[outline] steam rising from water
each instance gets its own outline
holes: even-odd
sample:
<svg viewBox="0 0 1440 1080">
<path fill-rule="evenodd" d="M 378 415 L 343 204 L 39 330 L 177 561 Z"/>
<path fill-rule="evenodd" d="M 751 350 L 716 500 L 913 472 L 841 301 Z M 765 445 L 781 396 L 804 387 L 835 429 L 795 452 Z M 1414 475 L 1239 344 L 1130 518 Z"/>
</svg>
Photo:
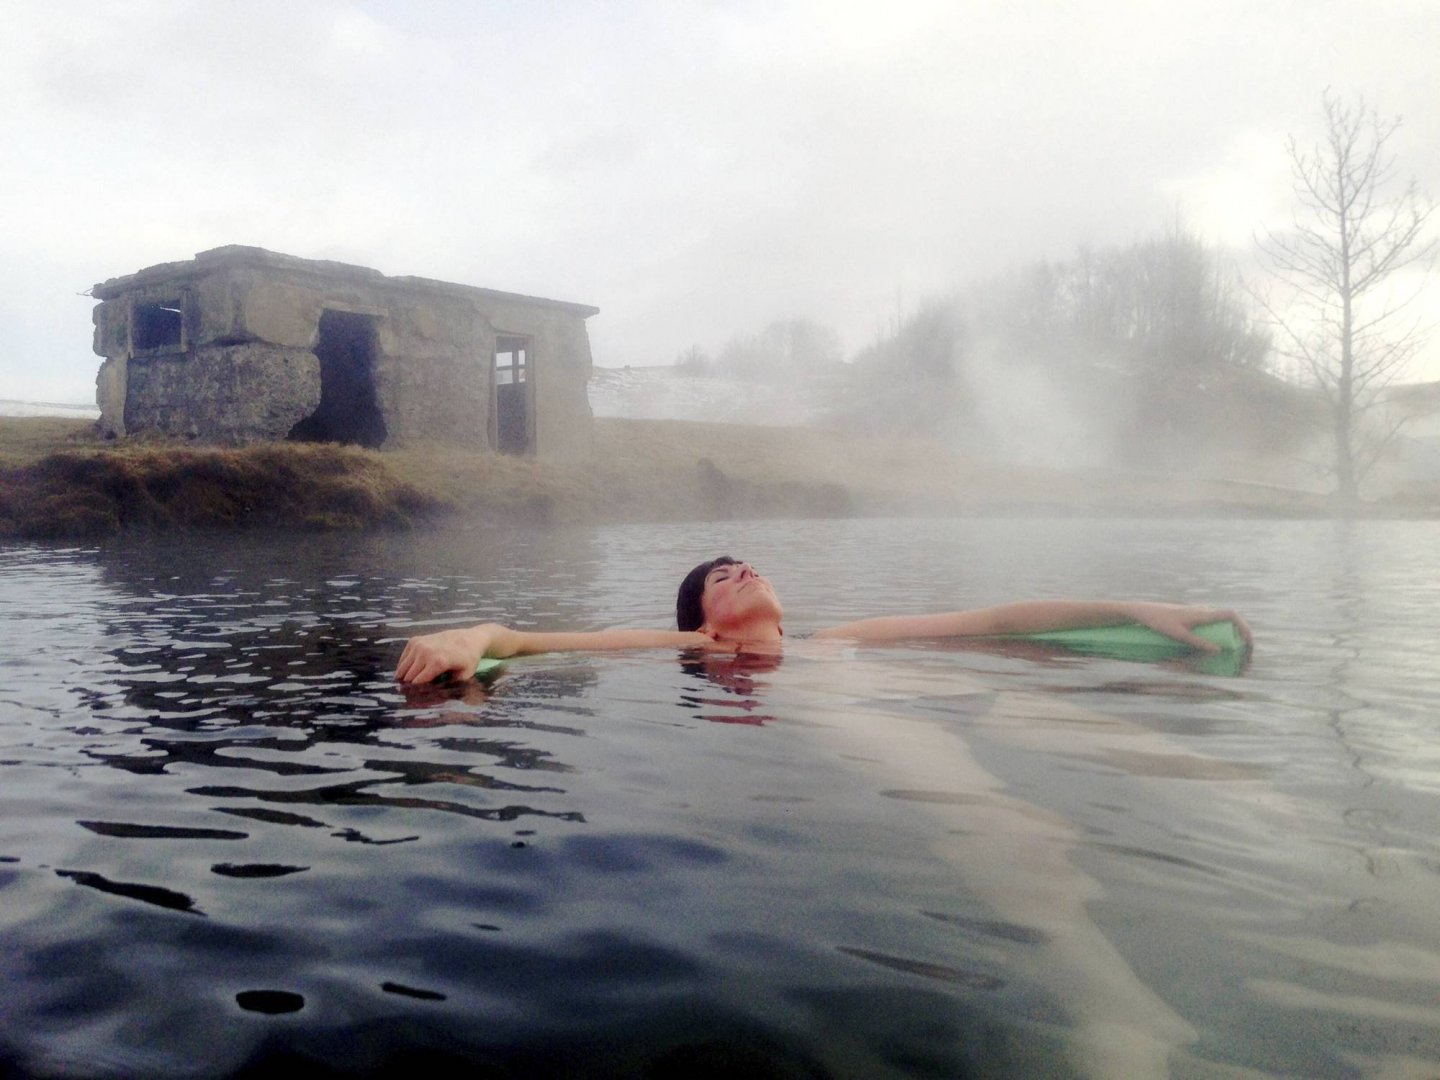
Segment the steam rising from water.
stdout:
<svg viewBox="0 0 1440 1080">
<path fill-rule="evenodd" d="M 1053 371 L 1032 364 L 1016 363 L 1001 341 L 991 337 L 972 344 L 961 378 L 977 427 L 966 436 L 962 445 L 991 459 L 1021 464 L 1067 468 L 1102 467 L 1116 460 L 1117 402 L 1104 400 L 1097 387 L 1072 380 L 1068 386 L 1058 382 Z"/>
</svg>

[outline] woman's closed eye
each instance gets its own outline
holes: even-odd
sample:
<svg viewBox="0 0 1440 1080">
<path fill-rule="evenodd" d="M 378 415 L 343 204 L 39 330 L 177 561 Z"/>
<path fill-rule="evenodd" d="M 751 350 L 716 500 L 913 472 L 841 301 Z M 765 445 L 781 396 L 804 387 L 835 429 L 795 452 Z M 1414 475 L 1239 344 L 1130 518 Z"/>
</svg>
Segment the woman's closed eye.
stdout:
<svg viewBox="0 0 1440 1080">
<path fill-rule="evenodd" d="M 725 582 L 741 576 L 742 566 L 735 564 L 728 564 L 711 572 L 706 579 L 707 586 Z M 758 577 L 762 575 L 753 566 L 748 566 L 751 576 Z"/>
</svg>

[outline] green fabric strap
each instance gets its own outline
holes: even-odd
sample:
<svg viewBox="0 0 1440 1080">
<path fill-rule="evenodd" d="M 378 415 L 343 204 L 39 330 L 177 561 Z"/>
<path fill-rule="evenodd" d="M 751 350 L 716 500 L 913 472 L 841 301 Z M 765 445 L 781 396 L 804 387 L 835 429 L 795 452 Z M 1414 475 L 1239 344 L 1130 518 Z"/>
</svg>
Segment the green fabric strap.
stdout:
<svg viewBox="0 0 1440 1080">
<path fill-rule="evenodd" d="M 1033 641 L 1057 645 L 1080 653 L 1123 660 L 1148 661 L 1185 657 L 1203 670 L 1216 674 L 1240 674 L 1244 668 L 1246 645 L 1234 623 L 1226 620 L 1195 626 L 1193 633 L 1220 646 L 1219 654 L 1207 654 L 1140 624 L 1048 631 L 1005 636 L 1009 639 Z"/>
</svg>

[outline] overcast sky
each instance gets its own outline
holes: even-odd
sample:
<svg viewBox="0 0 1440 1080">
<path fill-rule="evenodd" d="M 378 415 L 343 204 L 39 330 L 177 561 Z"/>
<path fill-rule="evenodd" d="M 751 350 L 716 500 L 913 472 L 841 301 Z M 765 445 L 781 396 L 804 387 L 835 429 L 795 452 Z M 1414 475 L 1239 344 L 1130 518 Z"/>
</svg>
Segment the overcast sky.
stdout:
<svg viewBox="0 0 1440 1080">
<path fill-rule="evenodd" d="M 668 363 L 692 343 L 710 349 L 778 318 L 802 316 L 834 325 L 850 353 L 922 298 L 1040 259 L 1069 258 L 1080 244 L 1125 244 L 1158 233 L 1177 212 L 1205 238 L 1243 253 L 1255 226 L 1289 216 L 1285 134 L 1314 138 L 1327 85 L 1405 119 L 1393 143 L 1402 169 L 1440 197 L 1440 3 L 1435 0 L 924 2 L 427 2 L 423 0 L 106 0 L 102 3 L 9 0 L 0 42 L 0 398 L 93 401 L 89 286 L 105 279 L 230 243 L 598 305 L 589 328 L 598 365 Z M 1416 376 L 1440 379 L 1440 347 L 1432 346 Z"/>
</svg>

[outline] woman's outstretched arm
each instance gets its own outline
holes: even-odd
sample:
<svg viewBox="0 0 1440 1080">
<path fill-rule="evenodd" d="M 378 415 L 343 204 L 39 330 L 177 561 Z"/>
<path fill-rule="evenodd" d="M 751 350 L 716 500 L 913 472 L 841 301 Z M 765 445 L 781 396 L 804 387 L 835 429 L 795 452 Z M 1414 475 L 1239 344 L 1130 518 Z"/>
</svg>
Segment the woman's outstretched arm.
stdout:
<svg viewBox="0 0 1440 1080">
<path fill-rule="evenodd" d="M 503 658 L 549 652 L 707 645 L 711 639 L 699 633 L 640 629 L 612 629 L 589 632 L 559 633 L 520 631 L 498 624 L 482 624 L 413 637 L 407 643 L 397 665 L 396 678 L 404 683 L 428 683 L 446 672 L 462 679 L 472 676 L 483 657 Z"/>
<path fill-rule="evenodd" d="M 814 637 L 876 642 L 918 638 L 951 637 L 991 637 L 1056 630 L 1134 624 L 1141 624 L 1202 651 L 1215 652 L 1220 647 L 1193 634 L 1193 628 L 1206 623 L 1227 620 L 1234 622 L 1248 647 L 1253 642 L 1248 625 L 1234 611 L 1210 607 L 1138 601 L 1043 600 L 1007 604 L 981 609 L 926 615 L 880 617 L 853 622 L 819 631 Z"/>
</svg>

